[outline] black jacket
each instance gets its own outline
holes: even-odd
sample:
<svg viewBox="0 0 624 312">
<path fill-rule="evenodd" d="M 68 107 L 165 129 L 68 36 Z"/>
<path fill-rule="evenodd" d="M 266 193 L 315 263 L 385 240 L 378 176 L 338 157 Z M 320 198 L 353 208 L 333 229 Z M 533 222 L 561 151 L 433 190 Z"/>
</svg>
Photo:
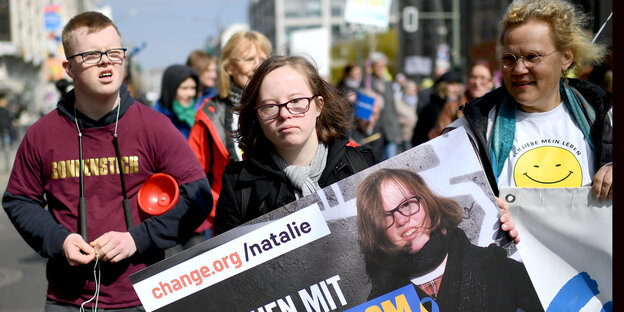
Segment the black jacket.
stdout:
<svg viewBox="0 0 624 312">
<path fill-rule="evenodd" d="M 448 238 L 448 258 L 436 300 L 439 311 L 543 311 L 540 301 L 523 264 L 508 257 L 504 249 L 494 244 L 484 247 L 477 246 L 472 244 L 460 228 L 449 229 Z M 418 295 L 421 300 L 429 295 L 411 283 L 409 276 L 392 274 L 388 269 L 387 263 L 374 275 L 370 276 L 372 287 L 368 300 L 370 300 L 407 285 L 413 285 Z M 431 311 L 429 304 L 424 304 Z"/>
<path fill-rule="evenodd" d="M 596 111 L 596 120 L 591 126 L 591 131 L 592 139 L 596 147 L 596 168 L 599 168 L 605 164 L 613 161 L 612 148 L 612 126 L 607 119 L 607 114 L 612 106 L 612 94 L 605 89 L 589 82 L 585 80 L 573 79 L 569 79 L 569 84 L 578 90 L 589 103 L 593 106 Z M 494 106 L 498 110 L 508 92 L 503 86 L 486 94 L 482 97 L 468 104 L 464 108 L 464 115 L 471 129 L 467 129 L 467 131 L 472 131 L 476 140 L 475 144 L 478 150 L 479 156 L 491 186 L 497 197 L 499 192 L 490 162 L 489 153 L 489 149 L 486 136 L 488 121 L 488 114 Z"/>
<path fill-rule="evenodd" d="M 267 141 L 267 144 L 257 144 L 265 147 L 262 151 L 254 153 L 255 157 L 250 157 L 246 160 L 238 162 L 230 162 L 226 167 L 222 179 L 222 186 L 216 209 L 214 228 L 215 236 L 296 200 L 294 187 L 289 181 L 283 171 L 278 168 L 271 158 L 270 153 L 265 146 L 272 146 Z M 355 173 L 346 155 L 346 150 L 348 141 L 345 137 L 341 137 L 334 140 L 328 144 L 328 153 L 326 166 L 318 182 L 322 188 L 326 187 Z M 355 148 L 369 166 L 377 163 L 369 147 L 361 146 Z"/>
</svg>

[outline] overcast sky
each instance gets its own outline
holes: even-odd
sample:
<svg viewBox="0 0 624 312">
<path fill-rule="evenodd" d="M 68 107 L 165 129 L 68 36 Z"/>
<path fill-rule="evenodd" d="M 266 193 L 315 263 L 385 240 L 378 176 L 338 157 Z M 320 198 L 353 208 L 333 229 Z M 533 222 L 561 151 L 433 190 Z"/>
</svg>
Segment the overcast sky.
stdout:
<svg viewBox="0 0 624 312">
<path fill-rule="evenodd" d="M 202 48 L 208 38 L 218 36 L 219 30 L 227 28 L 230 24 L 247 23 L 249 0 L 178 0 L 174 1 L 158 0 L 101 0 L 98 6 L 111 6 L 114 21 L 120 30 L 124 45 L 130 48 L 144 44 L 144 48 L 137 53 L 134 58 L 135 63 L 140 63 L 143 69 L 163 68 L 175 63 L 184 63 L 191 50 Z"/>
</svg>

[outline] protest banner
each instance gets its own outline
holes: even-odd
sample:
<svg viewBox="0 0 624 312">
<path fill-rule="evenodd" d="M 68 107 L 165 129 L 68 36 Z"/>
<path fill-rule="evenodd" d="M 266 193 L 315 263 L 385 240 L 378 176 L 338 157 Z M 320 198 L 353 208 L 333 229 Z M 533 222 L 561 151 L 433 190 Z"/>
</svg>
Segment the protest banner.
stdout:
<svg viewBox="0 0 624 312">
<path fill-rule="evenodd" d="M 613 289 L 612 281 L 613 271 L 612 262 L 613 234 L 612 221 L 613 209 L 611 200 L 600 200 L 595 198 L 590 187 L 570 188 L 524 188 L 502 187 L 500 195 L 507 201 L 516 226 L 520 232 L 522 242 L 517 246 L 545 311 L 612 311 Z"/>
<path fill-rule="evenodd" d="M 389 23 L 391 0 L 346 0 L 344 14 L 344 18 L 346 22 L 355 23 L 374 26 L 382 28 L 387 28 Z"/>
<path fill-rule="evenodd" d="M 516 303 L 530 297 L 506 288 L 519 286 L 513 280 L 505 279 L 511 271 L 495 265 L 513 263 L 514 268 L 520 268 L 524 275 L 511 277 L 529 281 L 522 262 L 513 261 L 519 257 L 516 246 L 500 228 L 498 206 L 466 133 L 463 128 L 459 128 L 269 213 L 166 259 L 129 277 L 146 311 L 183 311 L 200 309 L 210 311 L 418 311 L 427 307 L 432 311 L 464 310 L 481 310 L 496 300 L 512 308 Z M 415 287 L 409 281 L 396 287 L 392 286 L 380 296 L 373 296 L 376 287 L 371 281 L 365 257 L 360 248 L 361 229 L 357 222 L 367 224 L 358 217 L 357 191 L 363 183 L 380 172 L 393 169 L 419 174 L 433 193 L 453 201 L 461 212 L 459 225 L 453 231 L 466 239 L 460 252 L 451 248 L 459 243 L 448 242 L 449 250 L 443 264 L 436 268 L 444 271 L 444 280 L 448 280 L 440 290 L 439 300 L 447 299 L 446 309 L 440 309 L 434 300 Z M 422 204 L 424 196 L 416 201 L 421 207 L 413 213 L 416 218 L 422 208 L 429 212 L 433 203 Z M 468 254 L 487 255 L 472 262 L 459 261 Z M 410 201 L 405 200 L 396 208 L 392 218 L 399 225 L 395 215 L 403 212 L 401 205 Z M 485 287 L 490 280 L 500 280 L 496 287 Z M 521 291 L 535 292 L 530 282 Z M 486 268 L 484 272 L 472 271 L 473 267 Z M 430 233 L 429 242 L 439 236 Z M 415 231 L 411 231 L 403 236 L 413 236 Z M 483 263 L 493 263 L 491 270 Z M 469 294 L 480 294 L 473 298 Z"/>
</svg>

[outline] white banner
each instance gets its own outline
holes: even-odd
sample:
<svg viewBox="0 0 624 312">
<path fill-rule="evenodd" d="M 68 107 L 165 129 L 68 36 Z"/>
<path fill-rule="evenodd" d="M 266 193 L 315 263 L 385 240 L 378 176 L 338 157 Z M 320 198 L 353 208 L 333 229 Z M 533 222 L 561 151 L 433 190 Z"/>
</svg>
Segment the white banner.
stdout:
<svg viewBox="0 0 624 312">
<path fill-rule="evenodd" d="M 612 216 L 612 201 L 600 201 L 594 197 L 590 187 L 574 188 L 551 188 L 547 189 L 529 188 L 509 188 L 501 187 L 500 196 L 508 202 L 512 218 L 518 228 L 521 241 L 517 247 L 543 306 L 546 311 L 611 311 L 613 298 L 612 283 L 612 245 L 613 241 Z"/>
<path fill-rule="evenodd" d="M 321 77 L 329 77 L 330 65 L 330 31 L 326 28 L 314 28 L 312 29 L 304 29 L 291 32 L 289 43 L 290 55 L 299 55 L 308 58 L 317 68 Z"/>
<path fill-rule="evenodd" d="M 146 311 L 152 311 L 178 300 L 277 257 L 329 234 L 329 229 L 319 209 L 318 205 L 314 204 L 240 237 L 152 276 L 133 285 Z"/>
<path fill-rule="evenodd" d="M 346 0 L 345 9 L 345 15 L 344 17 L 347 22 L 375 26 L 383 28 L 388 28 L 391 3 L 391 0 Z"/>
</svg>

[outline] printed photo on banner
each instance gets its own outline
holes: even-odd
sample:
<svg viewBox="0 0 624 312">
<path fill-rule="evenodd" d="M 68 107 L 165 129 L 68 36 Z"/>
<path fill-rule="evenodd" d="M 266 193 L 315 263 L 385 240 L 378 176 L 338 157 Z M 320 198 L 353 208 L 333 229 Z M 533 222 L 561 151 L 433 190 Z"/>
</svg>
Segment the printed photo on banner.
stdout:
<svg viewBox="0 0 624 312">
<path fill-rule="evenodd" d="M 216 311 L 410 311 L 492 311 L 541 310 L 541 305 L 513 241 L 500 228 L 500 211 L 468 137 L 462 127 L 450 132 L 222 234 L 157 263 L 130 277 L 135 289 L 147 311 L 181 311 L 198 309 Z"/>
</svg>

